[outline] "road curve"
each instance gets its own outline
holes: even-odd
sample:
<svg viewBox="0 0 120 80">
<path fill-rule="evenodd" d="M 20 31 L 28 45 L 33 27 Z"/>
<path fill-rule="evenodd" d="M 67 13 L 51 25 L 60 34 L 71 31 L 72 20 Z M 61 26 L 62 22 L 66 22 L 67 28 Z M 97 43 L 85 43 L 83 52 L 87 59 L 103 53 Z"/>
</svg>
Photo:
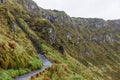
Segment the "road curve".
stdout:
<svg viewBox="0 0 120 80">
<path fill-rule="evenodd" d="M 39 55 L 39 59 L 40 57 L 43 61 L 43 67 L 39 70 L 33 71 L 29 73 L 14 79 L 12 80 L 29 80 L 31 76 L 32 76 L 38 73 L 43 71 L 47 68 L 51 67 L 52 65 L 52 64 L 44 55 L 40 54 Z"/>
</svg>

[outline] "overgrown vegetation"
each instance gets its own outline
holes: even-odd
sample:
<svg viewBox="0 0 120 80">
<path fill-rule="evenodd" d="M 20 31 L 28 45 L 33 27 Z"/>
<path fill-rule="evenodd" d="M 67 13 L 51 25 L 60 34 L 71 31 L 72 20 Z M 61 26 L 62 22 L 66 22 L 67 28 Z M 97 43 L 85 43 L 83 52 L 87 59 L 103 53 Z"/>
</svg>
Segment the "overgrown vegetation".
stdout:
<svg viewBox="0 0 120 80">
<path fill-rule="evenodd" d="M 12 15 L 7 6 L 7 3 L 6 5 L 0 4 L 0 80 L 12 80 L 13 77 L 16 77 L 24 74 L 29 72 L 33 70 L 40 69 L 42 66 L 43 65 L 42 60 L 39 59 L 38 54 L 34 47 L 32 42 L 29 39 L 27 34 L 25 34 L 25 33 L 15 21 L 16 17 Z M 27 24 L 25 25 L 25 23 L 23 24 L 23 22 L 19 22 L 24 25 L 27 26 Z M 33 32 L 29 32 L 34 35 L 31 36 L 35 35 L 35 33 Z M 26 28 L 26 30 L 29 30 L 29 28 Z M 15 24 L 12 23 L 14 22 Z"/>
<path fill-rule="evenodd" d="M 31 78 L 31 80 L 86 80 L 120 80 L 120 31 L 119 27 L 110 26 L 106 26 L 96 27 L 92 25 L 91 25 L 93 21 L 98 22 L 102 20 L 94 19 L 95 20 L 89 19 L 85 19 L 71 18 L 66 14 L 62 11 L 53 10 L 45 10 L 40 8 L 40 11 L 38 8 L 35 3 L 31 0 L 10 0 L 5 4 L 0 4 L 0 80 L 12 80 L 12 78 L 16 77 L 34 70 L 39 69 L 41 68 L 43 64 L 42 62 L 38 57 L 38 52 L 45 54 L 47 58 L 48 58 L 53 62 L 53 66 Z M 49 39 L 50 39 L 50 35 L 53 30 L 56 36 L 54 45 L 51 46 Z M 58 48 L 61 44 L 62 45 L 65 51 L 63 55 L 59 52 L 58 53 Z M 86 25 L 79 26 L 76 24 L 83 24 L 85 23 Z M 35 12 L 33 11 L 37 11 L 37 13 Z M 32 5 L 27 5 L 30 4 Z"/>
<path fill-rule="evenodd" d="M 56 64 L 51 67 L 44 72 L 32 77 L 33 78 L 32 80 L 36 79 L 35 78 L 33 77 L 37 77 L 36 80 L 38 79 L 43 80 L 47 80 L 45 79 L 52 80 L 67 80 L 65 79 L 72 80 L 77 80 L 75 79 L 82 80 L 118 80 L 120 79 L 119 74 L 120 59 L 119 48 L 120 38 L 119 27 L 107 26 L 96 27 L 92 25 L 91 26 L 79 26 L 73 25 L 75 26 L 71 27 L 72 23 L 72 21 L 69 21 L 70 17 L 65 19 L 62 18 L 66 16 L 66 14 L 64 13 L 60 13 L 59 11 L 46 10 L 40 9 L 42 10 L 44 14 L 43 17 L 49 17 L 48 20 L 52 22 L 56 27 L 55 28 L 57 36 L 57 40 L 54 49 L 47 44 L 47 46 L 43 45 L 43 53 L 46 53 L 46 56 Z M 63 46 L 65 50 L 65 55 L 61 55 L 59 52 L 55 51 L 59 46 L 59 44 Z M 86 19 L 86 21 L 88 20 L 89 23 L 86 23 L 86 25 L 90 25 L 88 24 L 93 21 L 91 20 L 93 19 Z M 63 65 L 67 65 L 68 73 L 63 66 Z M 67 21 L 65 20 L 68 20 L 68 24 L 66 23 Z M 96 19 L 96 20 L 101 21 L 101 20 Z M 77 31 L 76 29 L 77 27 Z M 74 60 L 75 58 L 75 62 Z M 78 65 L 77 63 L 78 61 Z"/>
<path fill-rule="evenodd" d="M 110 80 L 119 80 L 119 73 L 117 73 L 117 67 L 118 69 L 117 64 L 116 67 L 116 69 L 112 69 L 115 68 L 115 66 L 112 66 L 106 63 L 107 64 L 98 66 L 91 63 L 91 61 L 87 60 L 86 61 L 87 66 L 82 63 L 78 62 L 79 61 L 70 56 L 69 55 L 66 51 L 64 55 L 63 55 L 49 46 L 44 44 L 42 44 L 43 49 L 44 49 L 43 51 L 49 52 L 45 54 L 47 55 L 46 56 L 51 60 L 52 60 L 53 63 L 54 61 L 54 65 L 43 72 L 38 74 L 35 76 L 31 77 L 31 80 L 47 80 L 45 79 L 52 80 L 77 80 L 75 79 L 80 80 L 107 80 L 105 79 Z M 112 76 L 111 74 L 117 74 L 116 77 Z"/>
</svg>

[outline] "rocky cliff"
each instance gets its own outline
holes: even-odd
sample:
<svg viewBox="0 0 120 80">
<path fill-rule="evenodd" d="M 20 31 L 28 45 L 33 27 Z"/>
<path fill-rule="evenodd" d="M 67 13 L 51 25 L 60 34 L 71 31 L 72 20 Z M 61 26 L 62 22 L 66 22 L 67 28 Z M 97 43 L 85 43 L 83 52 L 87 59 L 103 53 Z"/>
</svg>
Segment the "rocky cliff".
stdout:
<svg viewBox="0 0 120 80">
<path fill-rule="evenodd" d="M 65 11 L 51 10 L 47 10 L 40 8 L 40 12 L 41 12 L 43 18 L 45 18 L 55 25 L 56 37 L 56 45 L 58 45 L 59 44 L 64 46 L 64 48 L 67 52 L 71 56 L 77 60 L 81 63 L 85 65 L 90 67 L 89 63 L 101 69 L 100 66 L 102 67 L 104 67 L 100 65 L 109 65 L 109 66 L 115 62 L 113 61 L 118 61 L 115 65 L 119 65 L 120 61 L 119 58 L 115 57 L 116 56 L 120 57 L 119 52 L 119 48 L 118 50 L 120 43 L 119 45 L 120 37 L 120 20 L 107 20 L 96 18 L 79 18 L 81 17 L 75 18 L 77 17 L 71 17 L 64 12 Z M 111 76 L 114 77 L 110 79 L 110 74 L 112 74 L 113 73 L 108 71 L 106 78 L 104 76 L 103 80 L 106 79 L 107 79 L 108 75 L 110 80 L 115 80 L 113 79 L 119 80 L 118 76 Z M 119 70 L 114 70 L 117 72 L 119 72 Z M 100 79 L 98 78 L 98 80 L 102 80 Z M 104 75 L 103 71 L 102 74 Z M 119 73 L 114 73 L 117 74 Z M 87 79 L 88 80 L 91 78 Z M 111 67 L 113 67 L 112 65 Z"/>
<path fill-rule="evenodd" d="M 120 20 L 105 20 L 97 18 L 79 18 L 71 17 L 64 12 L 65 11 L 51 10 L 46 10 L 37 6 L 35 2 L 31 0 L 6 0 L 6 3 L 1 3 L 0 6 L 0 79 L 3 80 L 7 80 L 17 76 L 31 71 L 42 67 L 42 61 L 38 59 L 37 51 L 38 52 L 39 52 L 46 55 L 46 57 L 50 59 L 55 65 L 48 69 L 42 73 L 39 74 L 41 75 L 36 77 L 39 79 L 43 79 L 58 80 L 66 79 L 73 80 L 79 79 L 88 80 L 118 80 L 120 79 L 119 75 L 120 57 Z M 59 48 L 61 46 L 62 46 L 64 51 L 61 51 L 65 53 L 61 54 Z M 3 77 L 8 76 L 6 79 Z"/>
</svg>

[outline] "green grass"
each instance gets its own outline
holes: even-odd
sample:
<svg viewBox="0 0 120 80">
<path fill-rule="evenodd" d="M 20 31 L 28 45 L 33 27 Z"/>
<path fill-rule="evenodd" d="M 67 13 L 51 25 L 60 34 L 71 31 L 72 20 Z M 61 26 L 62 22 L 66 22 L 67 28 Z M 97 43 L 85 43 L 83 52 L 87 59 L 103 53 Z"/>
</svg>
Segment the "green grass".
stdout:
<svg viewBox="0 0 120 80">
<path fill-rule="evenodd" d="M 0 80 L 12 80 L 13 77 L 16 77 L 24 74 L 34 70 L 39 69 L 43 66 L 43 63 L 41 59 L 39 59 L 38 54 L 34 47 L 32 42 L 29 39 L 27 35 L 20 27 L 15 21 L 16 25 L 16 33 L 14 33 L 13 29 L 10 23 L 12 23 L 16 19 L 15 15 L 13 16 L 9 9 L 8 10 L 7 6 L 4 6 L 0 4 L 0 11 L 1 9 L 0 14 Z M 27 25 L 24 21 L 23 18 L 20 23 L 25 26 L 29 33 L 31 33 L 36 39 L 36 34 L 29 29 Z"/>
<path fill-rule="evenodd" d="M 119 72 L 119 66 L 115 65 L 110 65 L 110 64 L 106 62 L 105 64 L 99 65 L 101 64 L 97 65 L 95 64 L 89 60 L 86 60 L 82 62 L 80 62 L 76 59 L 73 57 L 71 57 L 65 50 L 65 54 L 63 55 L 47 44 L 42 43 L 44 44 L 42 44 L 42 49 L 45 53 L 45 54 L 47 57 L 48 58 L 53 62 L 53 66 L 49 68 L 43 72 L 38 75 L 35 75 L 37 76 L 31 79 L 32 80 L 47 80 L 45 79 L 50 80 L 119 80 L 118 74 L 119 75 L 118 70 Z M 113 74 L 117 74 L 118 75 L 111 75 Z M 87 66 L 85 64 L 86 62 Z"/>
<path fill-rule="evenodd" d="M 18 1 L 12 0 L 11 0 L 6 3 L 6 5 L 0 4 L 0 75 L 0 79 L 7 80 L 30 71 L 38 69 L 42 67 L 42 61 L 38 59 L 38 57 L 36 49 L 39 50 L 41 49 L 43 54 L 44 54 L 54 63 L 52 67 L 49 68 L 42 73 L 37 78 L 44 80 L 44 79 L 53 80 L 85 80 L 120 80 L 119 74 L 120 66 L 120 47 L 120 43 L 119 38 L 120 40 L 120 34 L 117 28 L 113 27 L 109 27 L 95 28 L 90 26 L 88 27 L 78 27 L 78 31 L 76 31 L 71 22 L 70 17 L 65 14 L 65 12 L 61 11 L 43 10 L 42 11 L 49 15 L 58 16 L 58 18 L 52 23 L 46 19 L 39 17 L 39 15 L 34 16 L 29 13 L 30 11 L 27 7 L 25 0 Z M 55 46 L 53 47 L 49 45 L 49 32 L 44 30 L 44 28 L 52 28 L 55 32 L 57 36 Z M 61 54 L 57 51 L 60 44 L 61 45 L 63 46 L 65 50 L 65 54 L 63 55 Z M 109 39 L 105 39 L 107 35 L 111 35 L 117 40 L 115 41 L 110 41 Z M 13 32 L 13 29 L 11 25 L 14 21 L 16 24 L 16 33 Z M 72 38 L 71 40 L 67 39 L 68 32 L 70 34 Z M 90 38 L 93 39 L 97 37 L 98 37 L 102 40 L 90 40 Z M 65 20 L 61 20 L 63 16 L 67 16 Z M 81 40 L 77 43 L 77 37 Z M 90 53 L 89 55 L 85 53 Z M 81 18 L 80 21 L 82 20 Z M 42 46 L 41 44 L 42 41 Z M 9 79 L 4 79 L 7 78 Z"/>
<path fill-rule="evenodd" d="M 84 80 L 102 80 L 102 77 L 96 74 L 97 73 L 99 74 L 100 71 L 98 71 L 102 69 L 96 68 L 93 64 L 93 67 L 87 67 L 85 66 L 81 63 L 80 63 L 75 59 L 68 55 L 70 54 L 66 53 L 63 56 L 62 54 L 55 50 L 51 47 L 44 44 L 42 44 L 44 51 L 45 51 L 49 52 L 45 54 L 47 57 L 48 58 L 51 60 L 52 60 L 53 64 L 53 66 L 49 68 L 38 77 L 37 76 L 36 80 L 39 78 L 42 80 L 44 80 L 48 78 L 48 80 L 77 80 L 75 79 Z M 96 71 L 92 71 L 94 70 L 96 69 Z M 35 79 L 36 78 L 32 79 L 35 80 Z M 90 69 L 92 68 L 93 70 Z"/>
<path fill-rule="evenodd" d="M 27 69 L 20 69 L 16 70 L 18 69 L 14 69 L 2 70 L 0 72 L 0 80 L 13 80 L 11 79 L 21 75 L 25 74 L 31 71 L 32 70 L 25 68 Z"/>
</svg>

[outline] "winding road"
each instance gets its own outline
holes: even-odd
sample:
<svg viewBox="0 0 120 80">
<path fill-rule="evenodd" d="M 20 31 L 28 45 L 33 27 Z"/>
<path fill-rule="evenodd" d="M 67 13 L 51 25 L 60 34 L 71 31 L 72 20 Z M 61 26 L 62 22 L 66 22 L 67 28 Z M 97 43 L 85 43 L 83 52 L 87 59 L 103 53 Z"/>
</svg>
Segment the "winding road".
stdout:
<svg viewBox="0 0 120 80">
<path fill-rule="evenodd" d="M 40 57 L 43 61 L 43 67 L 39 70 L 34 71 L 19 77 L 12 80 L 29 80 L 31 76 L 32 76 L 38 73 L 43 71 L 47 68 L 51 67 L 52 65 L 52 64 L 44 55 L 40 54 L 39 55 L 39 59 Z"/>
</svg>

